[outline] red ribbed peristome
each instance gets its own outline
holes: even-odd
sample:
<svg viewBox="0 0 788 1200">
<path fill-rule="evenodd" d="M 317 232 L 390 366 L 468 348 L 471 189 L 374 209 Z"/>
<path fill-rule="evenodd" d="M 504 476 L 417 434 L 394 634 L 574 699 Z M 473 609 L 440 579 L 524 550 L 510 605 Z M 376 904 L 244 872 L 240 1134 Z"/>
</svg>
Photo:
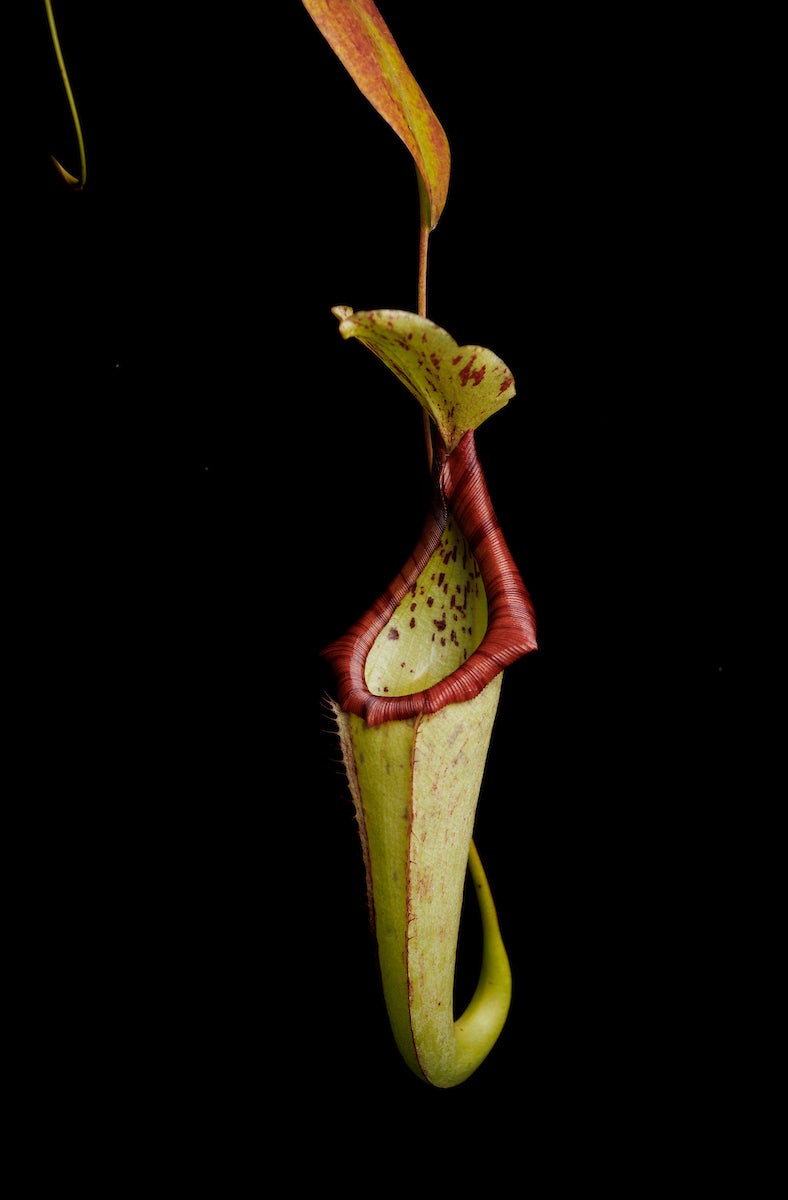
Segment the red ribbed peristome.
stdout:
<svg viewBox="0 0 788 1200">
<path fill-rule="evenodd" d="M 337 682 L 338 701 L 342 709 L 362 717 L 371 726 L 437 711 L 449 704 L 472 699 L 503 669 L 537 647 L 533 604 L 507 546 L 494 512 L 477 454 L 473 431 L 467 432 L 451 455 L 438 451 L 435 457 L 433 502 L 415 550 L 390 585 L 366 613 L 323 652 L 333 668 Z M 372 646 L 405 595 L 413 588 L 439 542 L 450 511 L 479 565 L 488 603 L 488 627 L 478 647 L 463 664 L 442 680 L 423 691 L 397 697 L 381 697 L 370 692 L 365 683 L 365 661 Z"/>
</svg>

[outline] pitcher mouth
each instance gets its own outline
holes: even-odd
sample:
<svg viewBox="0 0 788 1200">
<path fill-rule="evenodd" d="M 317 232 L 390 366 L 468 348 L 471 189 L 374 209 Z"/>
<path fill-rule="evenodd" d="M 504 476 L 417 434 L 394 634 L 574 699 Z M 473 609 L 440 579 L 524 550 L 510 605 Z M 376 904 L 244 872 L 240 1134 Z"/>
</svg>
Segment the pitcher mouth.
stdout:
<svg viewBox="0 0 788 1200">
<path fill-rule="evenodd" d="M 407 561 L 380 598 L 343 635 L 321 651 L 335 671 L 338 701 L 342 710 L 363 718 L 370 726 L 436 712 L 447 705 L 473 699 L 500 671 L 537 647 L 535 616 L 532 601 L 508 548 L 495 515 L 476 450 L 474 431 L 468 430 L 450 455 L 440 446 L 436 448 L 433 469 L 432 502 L 419 541 Z M 415 589 L 420 576 L 438 547 L 451 515 L 477 562 L 487 601 L 487 626 L 475 650 L 458 667 L 432 685 L 406 695 L 379 695 L 369 689 L 365 671 L 370 651 L 403 599 Z"/>
</svg>

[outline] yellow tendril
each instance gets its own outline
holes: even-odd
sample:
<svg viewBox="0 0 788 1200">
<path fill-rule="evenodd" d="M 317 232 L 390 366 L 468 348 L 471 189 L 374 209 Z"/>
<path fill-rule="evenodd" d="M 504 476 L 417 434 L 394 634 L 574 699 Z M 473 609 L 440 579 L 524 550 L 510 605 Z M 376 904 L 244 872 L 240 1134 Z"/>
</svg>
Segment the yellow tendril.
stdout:
<svg viewBox="0 0 788 1200">
<path fill-rule="evenodd" d="M 45 0 L 46 12 L 51 35 L 75 129 L 79 149 L 80 161 L 80 176 L 76 177 L 66 170 L 54 156 L 50 156 L 54 165 L 65 182 L 76 191 L 82 190 L 86 182 L 86 157 L 82 132 L 78 114 L 59 41 L 51 0 Z"/>
</svg>

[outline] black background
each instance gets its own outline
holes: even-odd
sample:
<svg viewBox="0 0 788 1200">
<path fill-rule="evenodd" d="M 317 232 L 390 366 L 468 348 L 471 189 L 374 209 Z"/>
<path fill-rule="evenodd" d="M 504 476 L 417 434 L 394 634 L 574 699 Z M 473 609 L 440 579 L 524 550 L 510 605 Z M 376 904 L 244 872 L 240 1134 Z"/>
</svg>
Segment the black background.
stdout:
<svg viewBox="0 0 788 1200">
<path fill-rule="evenodd" d="M 740 827 L 738 720 L 746 669 L 737 622 L 750 569 L 740 391 L 747 367 L 736 248 L 719 253 L 735 205 L 729 185 L 740 154 L 735 80 L 716 71 L 715 32 L 683 24 L 679 38 L 644 17 L 622 32 L 619 19 L 490 2 L 460 19 L 447 3 L 390 0 L 379 7 L 449 137 L 453 170 L 446 209 L 431 239 L 427 314 L 460 341 L 492 348 L 513 371 L 518 394 L 477 436 L 497 516 L 536 605 L 540 649 L 508 670 L 475 828 L 515 975 L 512 1012 L 495 1050 L 465 1085 L 437 1093 L 409 1075 L 390 1039 L 367 921 L 360 848 L 322 701 L 332 684 L 319 652 L 373 601 L 402 563 L 421 527 L 425 497 L 421 411 L 362 346 L 341 341 L 331 306 L 416 308 L 418 213 L 415 170 L 406 150 L 350 80 L 300 4 L 237 8 L 60 4 L 55 13 L 88 148 L 88 187 L 75 195 L 54 174 L 50 152 L 76 172 L 78 156 L 43 8 L 30 7 L 17 127 L 23 128 L 9 259 L 12 299 L 6 328 L 16 382 L 7 390 L 7 445 L 23 671 L 17 710 L 26 781 L 17 855 L 34 932 L 26 942 L 30 1113 L 64 1121 L 77 1091 L 87 1120 L 121 1161 L 140 1162 L 158 1145 L 189 1158 L 247 1152 L 272 1134 L 296 1133 L 300 1155 L 323 1128 L 336 1130 L 323 1169 L 350 1172 L 361 1141 L 385 1155 L 430 1131 L 456 1155 L 476 1138 L 554 1172 L 620 1169 L 622 1144 L 658 1171 L 691 1139 L 715 1153 L 743 1051 L 720 1048 L 747 955 L 740 911 L 749 855 Z M 468 912 L 460 947 L 459 987 L 475 976 L 475 915 Z"/>
</svg>

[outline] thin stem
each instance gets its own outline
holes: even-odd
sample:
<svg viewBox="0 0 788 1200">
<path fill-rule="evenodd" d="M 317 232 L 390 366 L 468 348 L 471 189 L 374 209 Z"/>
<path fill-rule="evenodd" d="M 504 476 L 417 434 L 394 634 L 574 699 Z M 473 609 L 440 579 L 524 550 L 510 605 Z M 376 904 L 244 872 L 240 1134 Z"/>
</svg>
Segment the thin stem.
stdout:
<svg viewBox="0 0 788 1200">
<path fill-rule="evenodd" d="M 417 303 L 417 315 L 426 318 L 427 308 L 427 269 L 430 226 L 430 202 L 421 172 L 417 170 L 420 216 Z M 428 472 L 432 472 L 433 458 L 432 432 L 428 413 L 423 411 L 423 423 Z"/>
<path fill-rule="evenodd" d="M 60 69 L 77 139 L 80 158 L 80 173 L 79 178 L 75 177 L 63 167 L 57 159 L 51 156 L 54 164 L 63 179 L 75 190 L 80 191 L 85 187 L 87 173 L 85 147 L 79 118 L 59 40 L 51 0 L 45 0 L 45 4 L 50 31 L 55 52 Z"/>
<path fill-rule="evenodd" d="M 418 307 L 417 311 L 419 316 L 426 317 L 427 303 L 426 299 L 427 289 L 427 268 L 429 237 L 429 229 L 422 220 L 420 227 L 419 249 Z"/>
</svg>

